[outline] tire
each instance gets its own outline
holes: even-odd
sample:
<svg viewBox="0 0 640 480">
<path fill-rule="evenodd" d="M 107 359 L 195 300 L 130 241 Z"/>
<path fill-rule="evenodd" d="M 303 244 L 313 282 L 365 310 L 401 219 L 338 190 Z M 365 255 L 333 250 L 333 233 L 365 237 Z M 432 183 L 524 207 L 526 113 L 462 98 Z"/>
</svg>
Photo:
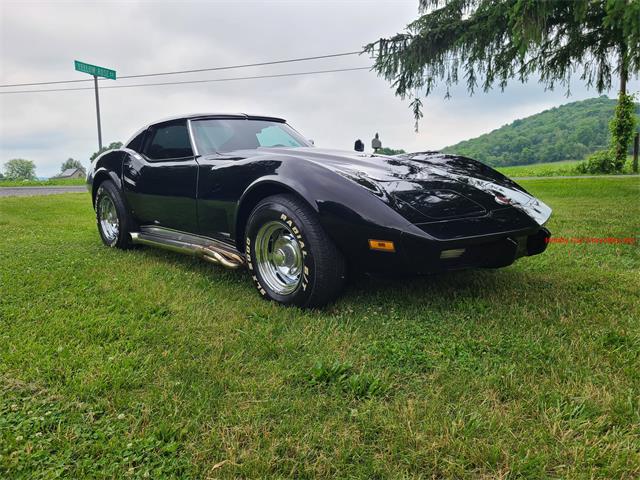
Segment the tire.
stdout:
<svg viewBox="0 0 640 480">
<path fill-rule="evenodd" d="M 292 195 L 282 194 L 268 197 L 259 202 L 250 215 L 247 223 L 245 245 L 246 260 L 255 285 L 262 297 L 284 304 L 310 308 L 322 307 L 335 298 L 342 290 L 345 280 L 345 259 L 322 228 L 316 214 L 309 206 Z"/>
<path fill-rule="evenodd" d="M 110 180 L 106 180 L 99 185 L 96 193 L 94 207 L 96 214 L 97 227 L 102 241 L 106 246 L 114 248 L 126 249 L 132 247 L 130 233 L 133 228 L 133 222 L 127 210 L 121 195 L 114 183 Z"/>
</svg>

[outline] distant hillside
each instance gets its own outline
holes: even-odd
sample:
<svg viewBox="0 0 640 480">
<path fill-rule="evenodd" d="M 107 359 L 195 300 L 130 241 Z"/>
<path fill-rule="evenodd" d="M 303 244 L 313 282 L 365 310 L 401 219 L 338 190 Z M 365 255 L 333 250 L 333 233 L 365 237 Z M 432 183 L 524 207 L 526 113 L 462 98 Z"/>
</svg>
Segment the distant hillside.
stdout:
<svg viewBox="0 0 640 480">
<path fill-rule="evenodd" d="M 607 147 L 609 140 L 609 122 L 613 115 L 617 100 L 602 97 L 569 103 L 513 122 L 487 134 L 444 148 L 443 152 L 463 154 L 493 166 L 521 165 L 566 160 L 581 159 L 596 150 Z M 640 115 L 640 104 L 636 110 Z"/>
</svg>

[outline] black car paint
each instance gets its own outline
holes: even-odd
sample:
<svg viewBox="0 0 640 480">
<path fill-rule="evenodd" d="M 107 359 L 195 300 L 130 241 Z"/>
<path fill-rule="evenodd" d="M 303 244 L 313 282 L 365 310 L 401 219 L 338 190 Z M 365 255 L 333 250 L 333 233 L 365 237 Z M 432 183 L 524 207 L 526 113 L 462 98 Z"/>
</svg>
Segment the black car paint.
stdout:
<svg viewBox="0 0 640 480">
<path fill-rule="evenodd" d="M 130 151 L 125 153 L 123 158 L 122 175 L 125 197 L 134 214 L 137 221 L 141 224 L 153 224 L 186 231 L 194 231 L 198 224 L 196 191 L 198 176 L 198 164 L 195 157 L 191 157 L 161 161 L 146 161 L 143 156 Z"/>
<path fill-rule="evenodd" d="M 421 273 L 474 266 L 502 266 L 510 264 L 520 254 L 537 254 L 544 250 L 549 233 L 523 210 L 497 201 L 501 193 L 493 191 L 492 187 L 517 195 L 527 193 L 523 188 L 484 164 L 464 157 L 428 152 L 423 154 L 392 157 L 321 149 L 310 146 L 295 148 L 262 148 L 151 162 L 138 152 L 126 148 L 105 153 L 93 162 L 87 179 L 92 188 L 104 178 L 111 178 L 123 193 L 134 220 L 141 225 L 157 225 L 206 236 L 227 242 L 242 251 L 245 221 L 254 205 L 263 197 L 273 193 L 289 192 L 303 199 L 317 212 L 322 226 L 350 262 L 367 271 L 392 271 Z M 369 250 L 368 239 L 392 240 L 397 247 L 394 253 Z M 464 257 L 453 261 L 439 259 L 442 250 L 468 248 Z M 533 243 L 518 254 L 518 240 Z"/>
</svg>

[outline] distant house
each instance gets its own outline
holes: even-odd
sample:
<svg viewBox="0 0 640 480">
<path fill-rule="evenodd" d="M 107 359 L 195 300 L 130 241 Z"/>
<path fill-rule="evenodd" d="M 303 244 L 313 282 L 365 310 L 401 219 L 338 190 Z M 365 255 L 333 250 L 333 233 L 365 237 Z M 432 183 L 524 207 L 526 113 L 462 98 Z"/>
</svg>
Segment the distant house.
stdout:
<svg viewBox="0 0 640 480">
<path fill-rule="evenodd" d="M 71 168 L 65 170 L 61 173 L 55 176 L 54 178 L 59 179 L 83 179 L 87 176 L 84 170 L 79 168 Z"/>
</svg>

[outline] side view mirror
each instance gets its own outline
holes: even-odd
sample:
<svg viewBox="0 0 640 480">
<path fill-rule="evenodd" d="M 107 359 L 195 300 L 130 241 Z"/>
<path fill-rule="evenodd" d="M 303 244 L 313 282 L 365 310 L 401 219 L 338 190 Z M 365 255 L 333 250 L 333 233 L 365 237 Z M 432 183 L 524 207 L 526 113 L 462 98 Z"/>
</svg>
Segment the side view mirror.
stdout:
<svg viewBox="0 0 640 480">
<path fill-rule="evenodd" d="M 312 145 L 314 146 L 315 144 L 313 139 L 308 139 L 308 142 Z"/>
<path fill-rule="evenodd" d="M 356 139 L 354 146 L 354 150 L 358 152 L 363 152 L 364 150 L 364 144 L 359 138 L 357 141 Z"/>
</svg>

